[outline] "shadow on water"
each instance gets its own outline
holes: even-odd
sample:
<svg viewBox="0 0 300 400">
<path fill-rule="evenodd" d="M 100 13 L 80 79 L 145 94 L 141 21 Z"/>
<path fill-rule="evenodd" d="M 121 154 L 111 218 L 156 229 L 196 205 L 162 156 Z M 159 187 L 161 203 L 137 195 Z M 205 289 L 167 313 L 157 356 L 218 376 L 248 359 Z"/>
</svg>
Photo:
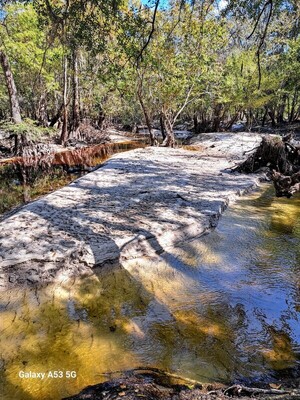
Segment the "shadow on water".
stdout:
<svg viewBox="0 0 300 400">
<path fill-rule="evenodd" d="M 4 294 L 1 306 L 3 324 L 1 328 L 2 372 L 4 399 L 55 399 L 75 393 L 85 386 L 106 380 L 103 373 L 142 366 L 156 367 L 194 379 L 207 382 L 215 380 L 229 382 L 238 379 L 273 379 L 274 371 L 293 367 L 299 364 L 300 331 L 299 326 L 299 242 L 300 236 L 299 221 L 300 197 L 290 200 L 274 199 L 269 192 L 240 201 L 226 214 L 216 230 L 209 235 L 179 246 L 172 252 L 165 250 L 151 233 L 135 220 L 131 200 L 139 188 L 138 170 L 126 189 L 127 200 L 122 199 L 123 184 L 90 188 L 83 180 L 73 183 L 78 189 L 99 193 L 99 204 L 91 204 L 88 200 L 72 211 L 69 205 L 58 209 L 46 199 L 33 211 L 45 218 L 58 211 L 64 214 L 64 220 L 49 218 L 48 222 L 54 230 L 63 231 L 72 239 L 84 241 L 94 236 L 94 240 L 90 245 L 97 266 L 105 264 L 98 246 L 105 246 L 115 261 L 114 265 L 95 268 L 88 277 L 62 281 L 39 290 L 32 288 L 16 288 Z M 96 232 L 92 224 L 105 225 L 108 232 L 113 229 L 124 233 L 136 226 L 135 235 L 142 233 L 150 238 L 157 255 L 153 258 L 128 261 L 125 269 L 119 261 L 119 249 L 111 235 Z M 166 194 L 156 208 L 163 213 L 164 201 L 178 202 L 177 192 L 171 190 L 173 178 L 169 173 L 166 186 L 165 172 L 148 163 L 139 163 L 142 173 L 157 176 L 156 190 Z M 116 223 L 89 212 L 92 206 L 99 208 L 102 200 L 113 197 L 120 199 L 113 207 L 123 206 L 124 219 Z M 52 370 L 76 371 L 77 379 L 24 380 L 18 376 L 19 370 L 45 372 Z M 219 200 L 208 200 L 210 210 L 219 207 Z M 148 210 L 150 222 L 156 220 L 156 209 Z M 188 177 L 182 173 L 179 183 L 183 188 Z M 180 210 L 188 215 L 192 211 L 189 205 Z M 206 176 L 208 184 L 215 185 L 214 177 Z M 116 168 L 118 161 L 113 160 L 108 168 Z M 230 176 L 223 185 L 231 185 Z"/>
</svg>

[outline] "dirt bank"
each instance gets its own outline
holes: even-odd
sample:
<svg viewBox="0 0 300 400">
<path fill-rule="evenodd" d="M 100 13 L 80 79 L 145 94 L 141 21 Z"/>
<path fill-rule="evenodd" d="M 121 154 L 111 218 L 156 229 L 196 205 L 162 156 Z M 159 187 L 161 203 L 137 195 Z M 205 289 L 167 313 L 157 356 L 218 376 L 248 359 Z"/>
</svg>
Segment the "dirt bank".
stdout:
<svg viewBox="0 0 300 400">
<path fill-rule="evenodd" d="M 244 399 L 244 400 L 252 398 L 280 400 L 300 399 L 300 382 L 295 380 L 293 386 L 287 387 L 288 382 L 269 384 L 258 384 L 257 387 L 252 387 L 236 384 L 229 386 L 221 384 L 203 384 L 182 379 L 155 369 L 139 369 L 128 371 L 121 376 L 100 384 L 86 387 L 78 394 L 62 400 L 82 400 L 86 399 L 95 400 L 110 400 L 115 399 L 136 400 L 142 398 L 146 400 L 157 400 L 161 399 L 168 400 L 225 400 L 235 398 Z"/>
</svg>

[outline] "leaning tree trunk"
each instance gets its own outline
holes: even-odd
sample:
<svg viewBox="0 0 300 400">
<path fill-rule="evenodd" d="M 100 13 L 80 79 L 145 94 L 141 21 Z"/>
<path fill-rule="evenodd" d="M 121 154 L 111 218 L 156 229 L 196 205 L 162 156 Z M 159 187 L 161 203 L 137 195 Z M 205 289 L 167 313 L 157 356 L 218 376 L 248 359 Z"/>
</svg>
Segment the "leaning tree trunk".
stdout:
<svg viewBox="0 0 300 400">
<path fill-rule="evenodd" d="M 52 127 L 58 122 L 61 117 L 63 109 L 63 104 L 62 104 L 56 114 L 52 117 L 50 121 L 49 126 Z"/>
<path fill-rule="evenodd" d="M 68 82 L 68 78 L 67 74 L 68 70 L 68 63 L 67 56 L 65 56 L 64 59 L 64 78 L 63 99 L 63 111 L 62 113 L 63 121 L 61 134 L 60 141 L 64 146 L 68 138 L 68 101 L 67 96 Z"/>
<path fill-rule="evenodd" d="M 165 112 L 161 112 L 163 113 L 161 114 L 164 128 L 165 136 L 166 136 L 162 144 L 165 147 L 174 147 L 175 145 L 175 139 L 173 129 L 173 127 L 170 121 Z"/>
<path fill-rule="evenodd" d="M 150 145 L 153 146 L 157 145 L 157 139 L 156 139 L 154 134 L 152 128 L 149 115 L 143 100 L 140 90 L 138 90 L 137 95 L 138 95 L 138 99 L 142 109 L 147 127 L 149 132 L 150 138 Z"/>
<path fill-rule="evenodd" d="M 268 114 L 271 120 L 271 125 L 274 129 L 276 126 L 275 115 L 274 110 L 270 110 L 269 108 L 268 113 Z"/>
<path fill-rule="evenodd" d="M 236 123 L 238 119 L 240 114 L 240 110 L 238 109 L 239 110 L 235 110 L 235 112 L 231 117 L 229 116 L 230 119 L 227 122 L 225 126 L 226 131 L 227 130 L 230 130 L 232 128 L 233 124 L 235 124 Z"/>
<path fill-rule="evenodd" d="M 2 67 L 7 88 L 10 102 L 11 117 L 14 123 L 18 123 L 22 122 L 18 97 L 17 91 L 13 76 L 8 59 L 5 53 L 1 50 L 0 51 L 0 62 Z"/>
<path fill-rule="evenodd" d="M 268 108 L 265 108 L 265 109 L 262 119 L 262 127 L 266 126 L 265 125 L 268 113 Z"/>
</svg>

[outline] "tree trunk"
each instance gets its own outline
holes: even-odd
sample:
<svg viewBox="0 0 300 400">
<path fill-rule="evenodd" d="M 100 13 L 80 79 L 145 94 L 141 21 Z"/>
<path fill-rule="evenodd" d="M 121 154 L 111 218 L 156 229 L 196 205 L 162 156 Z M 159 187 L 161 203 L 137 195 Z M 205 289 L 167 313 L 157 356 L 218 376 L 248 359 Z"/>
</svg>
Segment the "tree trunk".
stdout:
<svg viewBox="0 0 300 400">
<path fill-rule="evenodd" d="M 22 121 L 17 91 L 12 72 L 10 68 L 9 62 L 7 57 L 5 53 L 1 50 L 0 51 L 0 62 L 2 67 L 7 88 L 10 102 L 10 105 L 11 117 L 14 123 L 21 123 Z"/>
<path fill-rule="evenodd" d="M 264 127 L 266 122 L 266 119 L 268 114 L 268 110 L 269 109 L 265 108 L 265 111 L 262 118 L 262 127 Z"/>
<path fill-rule="evenodd" d="M 102 131 L 103 129 L 104 131 L 105 125 L 105 118 L 106 120 L 105 114 L 101 106 L 100 105 L 99 111 L 97 125 L 98 129 Z"/>
<path fill-rule="evenodd" d="M 153 146 L 157 145 L 157 139 L 156 139 L 154 134 L 152 128 L 149 115 L 142 98 L 140 91 L 138 91 L 138 99 L 140 103 L 144 116 L 147 127 L 149 132 L 150 138 L 150 145 Z"/>
<path fill-rule="evenodd" d="M 214 115 L 212 125 L 212 131 L 215 132 L 219 132 L 220 128 L 221 120 L 221 116 L 222 106 L 221 104 L 217 104 L 214 110 Z"/>
<path fill-rule="evenodd" d="M 274 129 L 276 126 L 276 124 L 274 112 L 273 110 L 269 110 L 268 113 L 268 114 L 271 119 L 271 125 Z"/>
<path fill-rule="evenodd" d="M 194 131 L 195 135 L 197 135 L 201 133 L 201 126 L 199 121 L 199 117 L 197 113 L 196 112 L 193 116 L 194 127 Z"/>
<path fill-rule="evenodd" d="M 61 134 L 60 141 L 62 145 L 66 145 L 65 144 L 68 138 L 68 110 L 67 93 L 68 79 L 67 75 L 68 65 L 67 56 L 65 56 L 64 59 L 64 78 L 63 99 L 63 113 L 62 111 L 63 121 Z"/>
<path fill-rule="evenodd" d="M 162 136 L 163 140 L 165 140 L 166 136 L 164 124 L 162 115 L 160 115 L 160 124 Z"/>
<path fill-rule="evenodd" d="M 295 117 L 295 111 L 296 105 L 298 98 L 298 91 L 296 88 L 293 96 L 291 110 L 289 116 L 289 123 L 292 123 L 294 121 Z"/>
<path fill-rule="evenodd" d="M 236 112 L 233 116 L 229 116 L 229 119 L 227 121 L 225 127 L 224 125 L 225 130 L 231 130 L 232 127 L 234 123 L 238 120 L 239 112 Z"/>
<path fill-rule="evenodd" d="M 50 121 L 49 126 L 52 127 L 58 122 L 62 114 L 63 108 L 63 104 L 62 104 L 57 112 L 52 118 Z"/>
<path fill-rule="evenodd" d="M 46 94 L 43 92 L 40 97 L 38 109 L 38 119 L 40 124 L 44 127 L 48 127 L 48 122 L 47 107 L 47 103 Z"/>
<path fill-rule="evenodd" d="M 74 137 L 77 137 L 78 133 L 78 130 L 80 122 L 80 108 L 79 91 L 79 87 L 78 66 L 78 59 L 77 52 L 75 49 L 73 52 L 73 116 L 72 129 Z"/>
<path fill-rule="evenodd" d="M 277 113 L 277 123 L 279 124 L 283 124 L 284 122 L 284 114 L 286 105 L 287 95 L 284 95 L 282 98 L 282 100 Z"/>
<path fill-rule="evenodd" d="M 175 145 L 175 139 L 172 125 L 165 112 L 162 112 L 162 117 L 164 128 L 165 134 L 166 136 L 164 140 L 162 145 L 165 147 L 174 147 Z"/>
<path fill-rule="evenodd" d="M 298 121 L 300 117 L 300 108 L 299 106 L 295 114 L 294 121 Z"/>
</svg>

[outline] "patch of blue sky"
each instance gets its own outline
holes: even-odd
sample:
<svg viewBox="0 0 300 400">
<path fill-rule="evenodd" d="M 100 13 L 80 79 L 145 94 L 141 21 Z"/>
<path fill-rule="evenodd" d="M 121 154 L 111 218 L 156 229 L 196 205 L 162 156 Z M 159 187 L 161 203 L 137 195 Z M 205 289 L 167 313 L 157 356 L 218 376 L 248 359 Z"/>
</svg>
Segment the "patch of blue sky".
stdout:
<svg viewBox="0 0 300 400">
<path fill-rule="evenodd" d="M 156 3 L 156 0 L 141 0 L 141 3 L 146 5 L 150 7 L 154 7 Z M 169 2 L 169 0 L 160 0 L 159 4 L 159 8 L 166 8 L 168 6 Z"/>
<path fill-rule="evenodd" d="M 215 2 L 217 5 L 219 10 L 223 10 L 227 5 L 228 4 L 228 0 L 216 0 L 216 2 Z M 150 7 L 154 7 L 156 0 L 141 0 L 142 3 Z M 168 6 L 169 2 L 169 0 L 160 0 L 159 6 L 160 8 L 164 8 Z"/>
</svg>

